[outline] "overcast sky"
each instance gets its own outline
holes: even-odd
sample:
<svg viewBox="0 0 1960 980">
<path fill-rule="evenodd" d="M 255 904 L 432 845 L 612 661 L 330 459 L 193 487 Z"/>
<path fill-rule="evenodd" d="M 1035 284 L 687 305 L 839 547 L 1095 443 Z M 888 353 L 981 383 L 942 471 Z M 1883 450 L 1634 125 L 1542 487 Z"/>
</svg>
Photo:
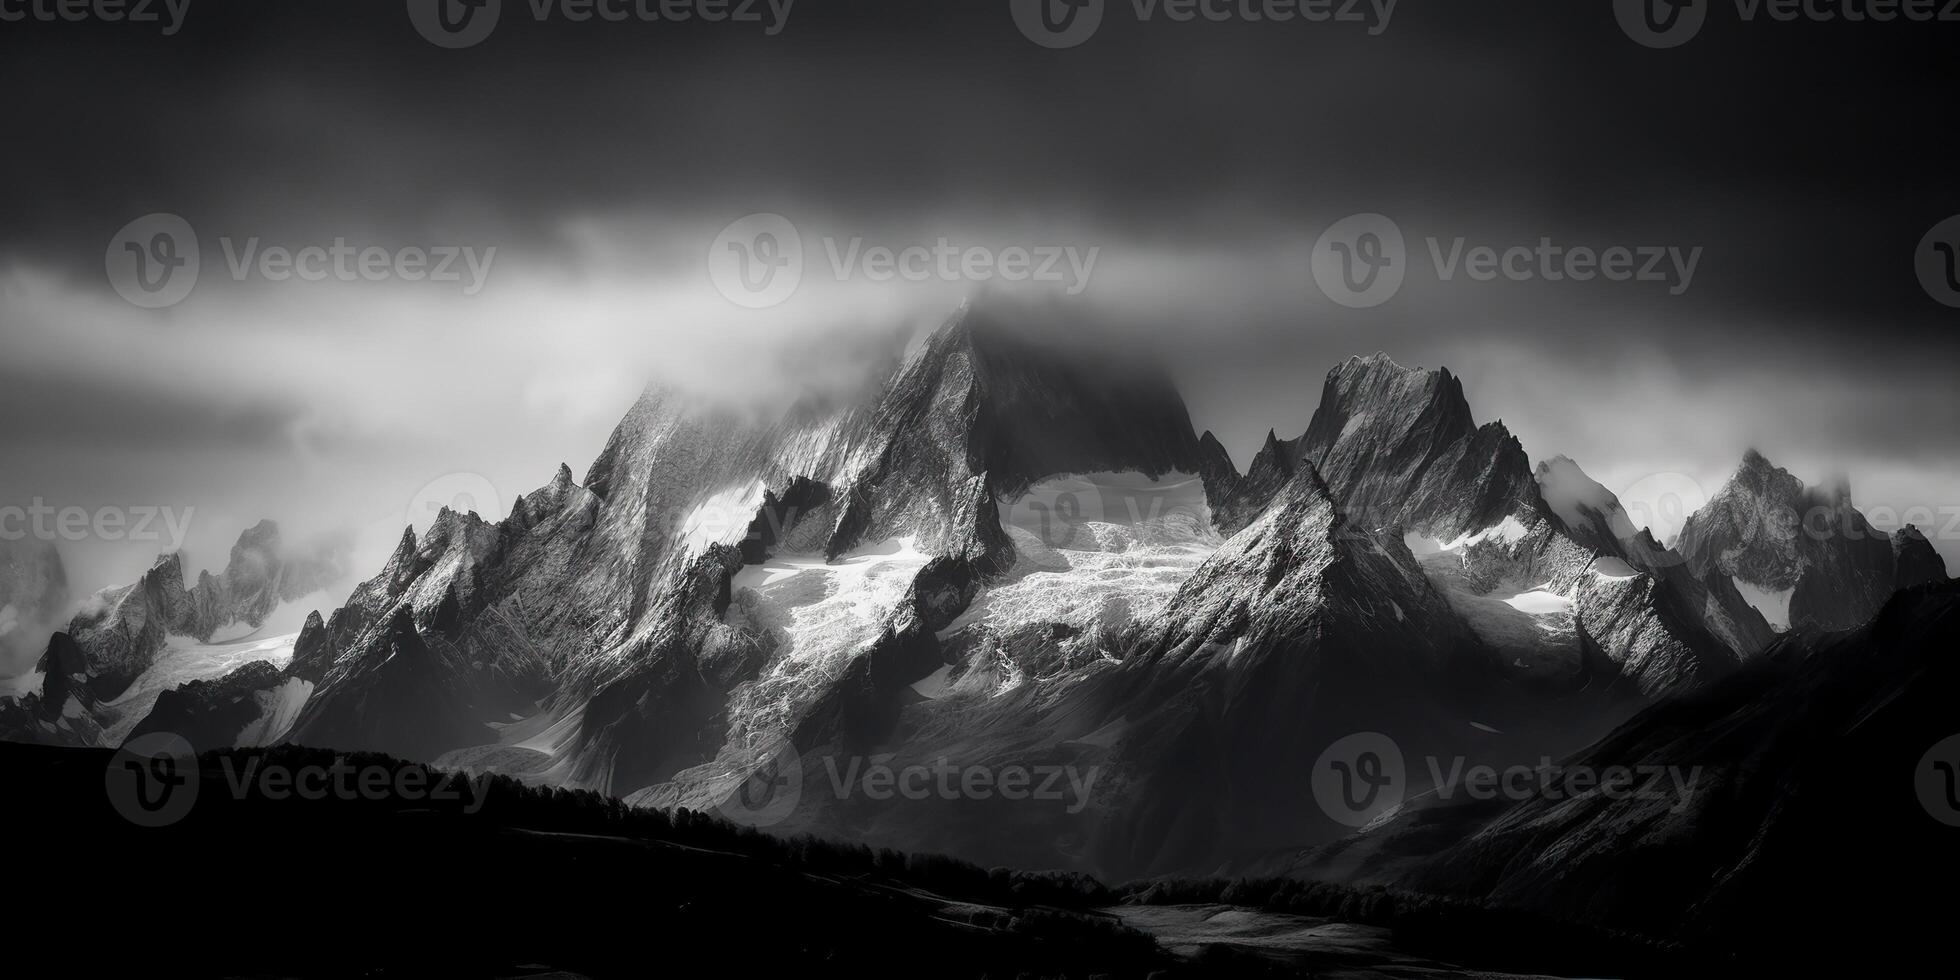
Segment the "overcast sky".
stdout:
<svg viewBox="0 0 1960 980">
<path fill-rule="evenodd" d="M 1668 51 L 1633 43 L 1603 2 L 1404 0 L 1387 24 L 1178 23 L 1118 0 L 1085 45 L 1056 51 L 1025 38 L 1004 1 L 798 2 L 773 37 L 760 24 L 533 21 L 531 0 L 507 0 L 493 34 L 472 48 L 445 51 L 418 35 L 401 2 L 193 2 L 176 34 L 130 23 L 0 22 L 6 148 L 0 163 L 0 503 L 193 508 L 191 564 L 216 566 L 239 529 L 270 516 L 301 534 L 356 528 L 368 574 L 427 484 L 450 473 L 479 473 L 506 503 L 568 461 L 581 475 L 645 379 L 658 373 L 722 396 L 781 401 L 825 360 L 954 309 L 971 284 L 832 282 L 821 242 L 1097 248 L 1096 266 L 1067 308 L 1133 346 L 1172 358 L 1199 427 L 1216 430 L 1242 466 L 1268 430 L 1303 432 L 1329 367 L 1349 355 L 1384 350 L 1406 365 L 1449 366 L 1463 377 L 1480 419 L 1503 418 L 1536 460 L 1565 453 L 1617 491 L 1685 477 L 1712 492 L 1751 444 L 1812 482 L 1845 470 L 1861 504 L 1960 515 L 1960 315 L 1921 290 L 1912 256 L 1930 227 L 1960 210 L 1951 152 L 1954 24 L 1747 23 L 1723 3 L 1694 40 Z M 458 283 L 234 281 L 224 251 L 258 245 L 498 250 L 473 296 Z M 1443 280 L 1429 252 L 1474 245 L 1701 249 L 1687 283 Z M 723 226 L 754 211 L 785 214 L 802 234 L 810 267 L 791 301 L 760 312 L 732 304 L 710 282 L 709 251 Z M 132 307 L 110 287 L 104 252 L 128 221 L 159 211 L 182 216 L 197 233 L 203 266 L 191 296 L 160 311 Z M 1382 306 L 1355 310 L 1328 300 L 1310 273 L 1316 239 L 1342 217 L 1387 214 L 1407 237 L 1407 282 Z M 154 546 L 63 545 L 86 587 L 134 576 Z M 1960 526 L 1937 542 L 1960 568 Z"/>
</svg>

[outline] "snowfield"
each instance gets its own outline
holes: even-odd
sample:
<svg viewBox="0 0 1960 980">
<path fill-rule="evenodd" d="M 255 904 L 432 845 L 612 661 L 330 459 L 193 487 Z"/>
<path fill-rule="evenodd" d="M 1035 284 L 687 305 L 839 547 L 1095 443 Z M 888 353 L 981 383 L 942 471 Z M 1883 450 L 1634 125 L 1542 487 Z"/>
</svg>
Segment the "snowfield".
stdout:
<svg viewBox="0 0 1960 980">
<path fill-rule="evenodd" d="M 186 636 L 168 637 L 155 662 L 119 697 L 103 706 L 114 716 L 105 729 L 109 745 L 118 745 L 149 714 L 161 694 L 198 680 L 215 681 L 238 668 L 260 660 L 282 669 L 290 662 L 298 634 L 309 611 L 337 609 L 336 599 L 322 591 L 282 605 L 256 630 L 241 622 L 219 630 L 208 644 Z M 267 699 L 268 710 L 274 714 L 285 712 L 284 727 L 268 735 L 271 725 L 261 731 L 268 743 L 289 729 L 312 686 L 307 684 L 304 695 L 289 683 L 277 699 Z M 277 719 L 261 718 L 263 724 Z"/>
<path fill-rule="evenodd" d="M 150 712 L 163 692 L 200 680 L 215 681 L 236 669 L 256 661 L 266 661 L 282 669 L 290 662 L 298 632 L 268 638 L 206 644 L 187 637 L 170 637 L 154 663 L 121 696 L 103 706 L 114 716 L 105 729 L 109 745 L 119 745 Z"/>
<path fill-rule="evenodd" d="M 1790 606 L 1795 589 L 1772 590 L 1746 581 L 1739 577 L 1731 577 L 1732 581 L 1746 602 L 1763 614 L 1772 629 L 1778 632 L 1788 632 L 1791 622 Z"/>
<path fill-rule="evenodd" d="M 1015 499 L 1001 502 L 1002 521 L 1017 550 L 1017 563 L 940 636 L 947 637 L 970 624 L 985 623 L 1005 633 L 1036 624 L 1061 623 L 1087 630 L 1102 621 L 1114 626 L 1153 615 L 1164 607 L 1200 564 L 1224 543 L 1213 524 L 1201 481 L 1195 476 L 1174 472 L 1157 481 L 1139 473 L 1102 473 L 1047 480 Z"/>
<path fill-rule="evenodd" d="M 786 727 L 796 708 L 842 674 L 851 661 L 875 641 L 931 557 L 918 549 L 915 538 L 896 538 L 843 555 L 836 563 L 826 563 L 821 555 L 780 555 L 738 571 L 731 586 L 736 599 L 728 620 L 775 633 L 783 643 L 761 677 L 737 691 L 730 716 L 746 719 L 750 731 L 772 733 Z"/>
</svg>

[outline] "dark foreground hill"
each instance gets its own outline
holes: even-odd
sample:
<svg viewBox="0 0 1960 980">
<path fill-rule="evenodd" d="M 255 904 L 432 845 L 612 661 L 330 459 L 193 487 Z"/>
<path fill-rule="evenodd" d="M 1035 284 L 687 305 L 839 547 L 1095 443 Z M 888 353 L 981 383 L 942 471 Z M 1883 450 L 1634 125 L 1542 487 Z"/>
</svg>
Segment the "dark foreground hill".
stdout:
<svg viewBox="0 0 1960 980">
<path fill-rule="evenodd" d="M 817 840 L 776 838 L 705 814 L 636 809 L 591 793 L 529 788 L 501 776 L 471 780 L 381 756 L 283 748 L 208 753 L 172 772 L 125 752 L 0 744 L 13 802 L 31 801 L 32 835 L 10 860 L 18 941 L 49 963 L 75 963 L 81 975 L 471 977 L 622 977 L 703 965 L 741 977 L 822 973 L 877 977 L 1308 977 L 1499 976 L 1448 966 L 1534 970 L 1566 965 L 1678 964 L 1663 946 L 1466 903 L 1326 885 L 1283 896 L 1269 888 L 1144 882 L 1115 889 L 1082 874 L 989 870 L 961 861 Z M 131 778 L 129 762 L 146 768 L 146 783 Z"/>
<path fill-rule="evenodd" d="M 708 817 L 630 810 L 595 795 L 523 789 L 513 782 L 442 782 L 426 768 L 381 758 L 287 749 L 203 755 L 189 815 L 165 827 L 143 828 L 120 814 L 105 786 L 111 752 L 0 744 L 12 801 L 31 800 L 35 830 L 10 863 L 18 906 L 10 931 L 53 964 L 70 963 L 86 975 L 507 976 L 563 971 L 587 977 L 640 976 L 688 965 L 743 977 L 819 969 L 837 975 L 1139 977 L 1178 965 L 1148 937 L 1088 909 L 1104 892 L 1086 878 L 986 871 L 959 863 L 822 843 L 773 839 Z M 342 764 L 338 789 L 311 801 L 289 793 L 273 771 L 324 770 Z M 413 794 L 358 787 L 427 779 Z"/>
</svg>

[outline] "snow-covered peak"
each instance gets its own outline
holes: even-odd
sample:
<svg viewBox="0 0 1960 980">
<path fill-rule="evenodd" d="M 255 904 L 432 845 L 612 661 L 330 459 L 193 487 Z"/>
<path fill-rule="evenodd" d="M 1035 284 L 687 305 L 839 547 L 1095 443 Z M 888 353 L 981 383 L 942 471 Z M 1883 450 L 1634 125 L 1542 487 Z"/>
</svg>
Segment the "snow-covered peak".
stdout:
<svg viewBox="0 0 1960 980">
<path fill-rule="evenodd" d="M 1547 504 L 1568 528 L 1596 527 L 1604 530 L 1610 528 L 1614 515 L 1622 513 L 1621 505 L 1616 495 L 1586 474 L 1578 464 L 1568 457 L 1560 455 L 1542 462 L 1536 470 L 1535 477 Z"/>
</svg>

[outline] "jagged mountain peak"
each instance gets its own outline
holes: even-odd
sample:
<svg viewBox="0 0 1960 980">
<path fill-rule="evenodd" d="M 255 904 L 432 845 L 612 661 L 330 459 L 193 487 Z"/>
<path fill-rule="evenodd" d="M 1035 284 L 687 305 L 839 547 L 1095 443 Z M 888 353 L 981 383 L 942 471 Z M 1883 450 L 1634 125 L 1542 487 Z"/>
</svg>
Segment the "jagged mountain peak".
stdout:
<svg viewBox="0 0 1960 980">
<path fill-rule="evenodd" d="M 1401 525 L 1446 539 L 1486 528 L 1507 517 L 1535 512 L 1539 504 L 1530 461 L 1521 444 L 1500 421 L 1477 425 L 1460 381 L 1446 369 L 1406 368 L 1380 355 L 1350 360 L 1327 375 L 1321 401 L 1306 433 L 1292 448 L 1293 457 L 1313 462 L 1343 508 L 1373 526 Z"/>
<path fill-rule="evenodd" d="M 1852 503 L 1849 479 L 1838 475 L 1813 488 L 1751 447 L 1733 475 L 1703 507 L 1685 520 L 1677 547 L 1697 576 L 1729 576 L 1777 628 L 1810 627 L 1839 630 L 1861 625 L 1874 615 L 1902 578 L 1922 579 L 1926 573 L 1923 563 L 1905 569 L 1891 537 L 1875 530 Z"/>
<path fill-rule="evenodd" d="M 1381 354 L 1367 359 L 1353 358 L 1328 373 L 1321 402 L 1303 440 L 1309 455 L 1327 471 L 1330 482 L 1339 487 L 1344 473 L 1364 460 L 1324 460 L 1326 451 L 1345 441 L 1371 444 L 1369 448 L 1392 452 L 1412 437 L 1437 446 L 1468 435 L 1476 428 L 1462 385 L 1447 369 L 1405 368 Z"/>
<path fill-rule="evenodd" d="M 242 532 L 231 551 L 234 556 L 244 550 L 254 550 L 277 551 L 281 542 L 281 532 L 278 523 L 269 519 L 262 519 L 258 523 Z"/>
<path fill-rule="evenodd" d="M 986 474 L 995 493 L 1012 494 L 1042 478 L 1056 474 L 1132 469 L 1156 475 L 1173 470 L 1197 472 L 1202 456 L 1182 398 L 1162 363 L 1098 330 L 1063 318 L 1045 306 L 993 301 L 968 305 L 948 320 L 909 361 L 886 394 L 878 413 L 880 426 L 909 423 L 939 414 L 936 425 L 958 424 L 964 432 L 946 434 L 964 443 L 967 470 L 973 475 Z"/>
<path fill-rule="evenodd" d="M 1757 448 L 1751 447 L 1745 453 L 1740 463 L 1720 492 L 1726 492 L 1731 488 L 1752 493 L 1761 497 L 1777 499 L 1791 499 L 1801 494 L 1803 482 L 1788 471 L 1773 463 Z"/>
<path fill-rule="evenodd" d="M 1432 373 L 1429 369 L 1422 367 L 1406 367 L 1395 361 L 1393 357 L 1384 351 L 1378 351 L 1371 354 L 1351 356 L 1331 373 L 1341 373 L 1359 371 L 1383 371 L 1401 374 L 1417 374 Z M 1446 368 L 1439 373 L 1448 374 Z"/>
<path fill-rule="evenodd" d="M 184 560 L 181 550 L 158 554 L 142 578 L 142 582 L 147 584 L 184 586 L 186 582 Z"/>
<path fill-rule="evenodd" d="M 1363 356 L 1352 356 L 1328 372 L 1328 381 L 1337 381 L 1350 388 L 1373 384 L 1386 384 L 1430 387 L 1444 394 L 1453 393 L 1459 399 L 1463 398 L 1461 382 L 1447 367 L 1430 368 L 1421 366 L 1411 367 L 1402 365 L 1383 351 Z"/>
<path fill-rule="evenodd" d="M 1576 461 L 1564 455 L 1556 455 L 1539 463 L 1533 475 L 1547 503 L 1568 528 L 1577 532 L 1589 529 L 1619 537 L 1632 533 L 1630 523 L 1622 527 L 1624 513 L 1616 495 L 1586 473 Z"/>
</svg>

